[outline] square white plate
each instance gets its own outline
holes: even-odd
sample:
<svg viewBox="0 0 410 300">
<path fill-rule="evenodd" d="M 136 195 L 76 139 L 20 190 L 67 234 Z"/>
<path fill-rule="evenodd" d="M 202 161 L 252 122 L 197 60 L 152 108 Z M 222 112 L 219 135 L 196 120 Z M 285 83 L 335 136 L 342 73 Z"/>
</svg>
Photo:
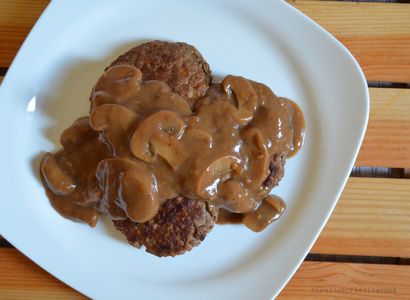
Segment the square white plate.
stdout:
<svg viewBox="0 0 410 300">
<path fill-rule="evenodd" d="M 348 177 L 363 137 L 368 118 L 369 102 L 366 82 L 358 65 L 350 53 L 328 33 L 285 2 L 268 0 L 257 1 L 237 0 L 203 1 L 174 0 L 136 1 L 53 1 L 42 15 L 17 55 L 1 86 L 0 135 L 2 141 L 0 149 L 0 186 L 2 196 L 0 202 L 0 234 L 41 267 L 77 290 L 93 298 L 190 299 L 268 299 L 277 295 L 303 260 L 328 218 Z M 130 247 L 107 220 L 100 222 L 96 229 L 64 219 L 51 207 L 38 178 L 38 163 L 42 152 L 57 150 L 59 133 L 78 117 L 88 112 L 88 97 L 93 85 L 108 64 L 120 54 L 138 43 L 152 39 L 161 39 L 187 42 L 197 47 L 209 63 L 216 79 L 228 74 L 237 74 L 268 84 L 276 94 L 296 100 L 305 114 L 307 129 L 306 143 L 299 154 L 287 162 L 285 177 L 274 192 L 284 198 L 287 203 L 286 213 L 263 233 L 256 234 L 241 226 L 217 226 L 200 246 L 185 255 L 174 258 L 158 258 Z"/>
</svg>

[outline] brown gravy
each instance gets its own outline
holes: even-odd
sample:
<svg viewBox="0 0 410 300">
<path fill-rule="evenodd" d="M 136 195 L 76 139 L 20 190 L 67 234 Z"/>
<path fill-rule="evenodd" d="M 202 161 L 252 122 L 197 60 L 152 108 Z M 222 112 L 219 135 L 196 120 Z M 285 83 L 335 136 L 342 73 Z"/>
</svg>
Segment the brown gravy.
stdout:
<svg viewBox="0 0 410 300">
<path fill-rule="evenodd" d="M 43 184 L 54 207 L 65 217 L 85 222 L 94 227 L 101 212 L 113 219 L 130 219 L 136 222 L 145 222 L 154 217 L 163 202 L 179 195 L 189 198 L 207 201 L 212 205 L 220 208 L 219 223 L 227 223 L 234 219 L 259 232 L 280 215 L 284 209 L 283 201 L 267 194 L 271 191 L 262 185 L 270 172 L 269 166 L 273 156 L 279 153 L 287 157 L 294 155 L 302 145 L 304 134 L 303 114 L 295 103 L 285 98 L 278 98 L 266 85 L 235 76 L 226 76 L 220 84 L 212 85 L 205 96 L 197 101 L 193 113 L 183 97 L 171 92 L 165 83 L 158 81 L 141 81 L 141 71 L 125 64 L 108 69 L 98 81 L 91 96 L 90 116 L 79 119 L 61 135 L 63 149 L 55 154 L 46 153 L 41 166 Z"/>
<path fill-rule="evenodd" d="M 242 224 L 243 218 L 243 214 L 239 213 L 233 213 L 221 208 L 219 211 L 217 220 L 217 224 L 223 225 L 224 224 Z"/>
</svg>

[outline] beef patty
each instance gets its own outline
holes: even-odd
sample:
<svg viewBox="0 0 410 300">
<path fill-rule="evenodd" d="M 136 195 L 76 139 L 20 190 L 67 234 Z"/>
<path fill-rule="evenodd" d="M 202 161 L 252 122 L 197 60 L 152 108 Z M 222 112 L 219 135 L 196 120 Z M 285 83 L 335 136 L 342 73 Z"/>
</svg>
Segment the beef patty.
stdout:
<svg viewBox="0 0 410 300">
<path fill-rule="evenodd" d="M 133 48 L 117 58 L 110 66 L 121 64 L 130 64 L 141 70 L 143 76 L 142 80 L 157 80 L 162 81 L 168 84 L 172 91 L 184 97 L 192 107 L 196 99 L 204 95 L 211 81 L 211 72 L 208 64 L 197 49 L 192 46 L 185 43 L 179 42 L 174 43 L 161 41 L 152 41 Z"/>
<path fill-rule="evenodd" d="M 146 251 L 158 256 L 174 256 L 182 254 L 200 244 L 211 230 L 217 219 L 218 211 L 203 201 L 178 197 L 167 201 L 161 206 L 157 215 L 150 221 L 143 223 L 137 223 L 128 219 L 113 221 L 116 228 L 124 234 L 130 244 L 138 248 L 145 246 Z M 173 43 L 158 41 L 153 41 L 133 48 L 116 59 L 110 66 L 121 64 L 130 64 L 142 70 L 143 80 L 158 80 L 166 82 L 172 90 L 185 98 L 192 107 L 197 99 L 205 94 L 211 82 L 210 70 L 208 64 L 194 47 L 185 43 Z M 276 186 L 284 174 L 285 156 L 279 153 L 273 157 L 270 167 L 270 174 L 262 185 L 268 188 L 272 188 Z"/>
<path fill-rule="evenodd" d="M 144 223 L 135 223 L 128 219 L 114 221 L 115 227 L 126 236 L 130 244 L 138 248 L 145 246 L 147 252 L 160 256 L 176 256 L 190 250 L 201 243 L 212 228 L 216 221 L 217 215 L 217 210 L 209 206 L 207 202 L 189 199 L 181 197 L 177 197 L 166 201 L 161 207 L 155 217 L 149 221 Z"/>
</svg>

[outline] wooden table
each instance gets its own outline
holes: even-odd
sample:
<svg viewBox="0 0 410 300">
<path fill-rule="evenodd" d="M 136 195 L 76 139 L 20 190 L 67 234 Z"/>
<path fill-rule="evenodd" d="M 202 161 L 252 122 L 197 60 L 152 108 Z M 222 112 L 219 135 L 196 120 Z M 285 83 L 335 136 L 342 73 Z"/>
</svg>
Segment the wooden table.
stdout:
<svg viewBox="0 0 410 300">
<path fill-rule="evenodd" d="M 371 111 L 367 132 L 353 171 L 336 208 L 321 235 L 300 268 L 280 295 L 279 299 L 299 299 L 303 298 L 320 299 L 374 299 L 385 298 L 410 299 L 410 119 L 410 6 L 409 1 L 317 1 L 295 0 L 290 3 L 312 18 L 333 34 L 350 49 L 361 65 L 367 78 L 371 97 Z M 66 298 L 73 299 L 84 297 L 44 271 L 21 254 L 0 236 L 0 299 Z M 44 0 L 0 0 L 0 75 L 4 76 L 19 47 L 48 2 Z"/>
</svg>

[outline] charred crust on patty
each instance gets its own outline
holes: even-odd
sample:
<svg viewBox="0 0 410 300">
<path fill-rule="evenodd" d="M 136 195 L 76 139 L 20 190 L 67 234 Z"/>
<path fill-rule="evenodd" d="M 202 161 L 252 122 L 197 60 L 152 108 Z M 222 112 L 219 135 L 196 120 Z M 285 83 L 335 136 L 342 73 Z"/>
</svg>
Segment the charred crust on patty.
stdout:
<svg viewBox="0 0 410 300">
<path fill-rule="evenodd" d="M 286 160 L 286 156 L 283 154 L 278 153 L 274 155 L 269 166 L 270 173 L 263 183 L 262 185 L 266 188 L 271 189 L 277 186 L 284 175 L 284 168 Z"/>
<path fill-rule="evenodd" d="M 189 199 L 182 197 L 178 197 L 166 201 L 160 208 L 158 213 L 154 218 L 147 222 L 143 223 L 137 223 L 130 220 L 120 220 L 114 221 L 115 227 L 125 235 L 129 243 L 138 248 L 145 246 L 147 252 L 161 257 L 166 256 L 174 256 L 182 254 L 200 244 L 214 225 L 216 221 L 218 211 L 207 203 L 203 201 Z"/>
</svg>

